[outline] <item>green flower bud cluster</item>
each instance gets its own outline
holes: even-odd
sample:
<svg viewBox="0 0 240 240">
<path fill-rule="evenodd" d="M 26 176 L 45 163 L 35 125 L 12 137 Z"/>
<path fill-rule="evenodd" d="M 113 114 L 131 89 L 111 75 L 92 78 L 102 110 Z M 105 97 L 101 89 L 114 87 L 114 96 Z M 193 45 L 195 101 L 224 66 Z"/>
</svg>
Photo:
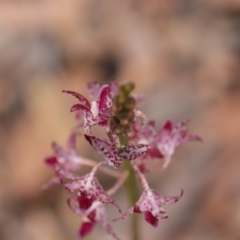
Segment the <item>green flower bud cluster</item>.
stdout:
<svg viewBox="0 0 240 240">
<path fill-rule="evenodd" d="M 127 134 L 130 130 L 131 124 L 133 123 L 134 119 L 134 111 L 136 104 L 136 102 L 134 98 L 130 96 L 130 95 L 133 90 L 135 86 L 132 82 L 130 82 L 120 86 L 119 89 L 118 94 L 114 97 L 113 101 L 113 105 L 112 107 L 114 115 L 112 116 L 110 120 L 110 124 L 111 128 L 115 130 L 118 134 Z"/>
</svg>

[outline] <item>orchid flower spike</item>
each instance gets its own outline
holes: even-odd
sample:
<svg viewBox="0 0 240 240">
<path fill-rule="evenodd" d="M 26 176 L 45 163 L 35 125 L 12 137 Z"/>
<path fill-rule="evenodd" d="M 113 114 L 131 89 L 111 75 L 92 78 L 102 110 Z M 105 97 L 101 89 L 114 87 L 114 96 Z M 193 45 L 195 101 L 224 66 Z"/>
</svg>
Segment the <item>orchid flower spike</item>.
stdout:
<svg viewBox="0 0 240 240">
<path fill-rule="evenodd" d="M 124 219 L 134 213 L 143 213 L 146 221 L 153 226 L 157 227 L 160 219 L 164 219 L 168 217 L 162 205 L 174 204 L 179 201 L 183 194 L 183 189 L 178 196 L 168 197 L 162 196 L 150 187 L 144 174 L 148 170 L 147 165 L 151 159 L 161 159 L 163 162 L 161 170 L 165 170 L 169 164 L 175 152 L 182 144 L 192 141 L 201 141 L 200 136 L 189 134 L 187 128 L 188 121 L 184 121 L 175 125 L 171 120 L 167 120 L 157 132 L 154 121 L 148 120 L 144 113 L 137 108 L 137 104 L 143 98 L 133 93 L 135 85 L 131 81 L 118 86 L 114 80 L 109 84 L 102 85 L 96 82 L 87 83 L 87 87 L 91 100 L 91 102 L 81 94 L 74 91 L 63 90 L 63 92 L 71 95 L 79 101 L 71 107 L 71 112 L 76 112 L 79 121 L 70 135 L 67 150 L 54 142 L 52 146 L 54 154 L 45 159 L 45 163 L 54 170 L 56 175 L 45 187 L 46 188 L 54 184 L 60 183 L 68 192 L 70 196 L 67 200 L 69 208 L 76 214 L 82 217 L 82 222 L 78 232 L 79 237 L 83 237 L 92 232 L 96 224 L 100 223 L 105 231 L 115 240 L 120 240 L 110 224 L 107 217 L 106 208 L 109 204 L 115 206 L 120 214 L 114 221 Z M 85 158 L 77 152 L 76 143 L 77 136 L 81 135 L 77 131 L 83 127 L 83 136 L 95 151 L 103 158 L 100 162 Z M 133 204 L 126 212 L 122 214 L 120 207 L 113 197 L 122 185 L 126 186 L 129 199 Z M 97 178 L 97 173 L 100 171 L 114 179 L 110 189 L 105 190 Z M 94 125 L 101 127 L 104 131 L 107 137 L 103 139 L 94 135 L 92 129 Z M 133 217 L 133 236 L 137 235 L 138 227 Z M 91 168 L 87 173 L 81 174 L 76 171 L 86 167 Z M 140 192 L 137 177 L 142 186 L 142 192 Z"/>
<path fill-rule="evenodd" d="M 93 101 L 90 103 L 82 94 L 72 91 L 63 90 L 63 92 L 71 95 L 75 97 L 79 100 L 80 103 L 73 105 L 71 109 L 71 112 L 77 111 L 81 111 L 83 112 L 84 124 L 84 129 L 86 134 L 91 134 L 90 129 L 93 125 L 100 124 L 98 125 L 106 126 L 108 118 L 112 115 L 111 107 L 112 105 L 112 98 L 116 89 L 115 83 L 113 83 L 109 85 L 101 85 L 95 82 L 93 82 L 88 84 L 88 89 L 89 91 Z"/>
</svg>

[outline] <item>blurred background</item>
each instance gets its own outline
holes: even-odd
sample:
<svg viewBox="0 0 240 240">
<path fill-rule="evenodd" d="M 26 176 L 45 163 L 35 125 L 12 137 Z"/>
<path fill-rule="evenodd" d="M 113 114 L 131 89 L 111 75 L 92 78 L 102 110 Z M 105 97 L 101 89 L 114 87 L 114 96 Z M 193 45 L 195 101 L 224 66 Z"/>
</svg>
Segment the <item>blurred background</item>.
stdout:
<svg viewBox="0 0 240 240">
<path fill-rule="evenodd" d="M 46 191 L 41 191 L 41 186 L 49 180 L 53 173 L 43 164 L 43 158 L 51 154 L 51 142 L 54 140 L 65 147 L 69 132 L 76 123 L 69 109 L 76 100 L 60 92 L 64 89 L 73 90 L 86 94 L 86 82 L 93 81 L 108 82 L 113 79 L 120 81 L 134 81 L 137 85 L 136 91 L 146 96 L 140 107 L 150 119 L 156 119 L 158 127 L 167 119 L 172 119 L 176 122 L 190 118 L 189 130 L 193 133 L 199 134 L 204 139 L 204 143 L 189 143 L 179 149 L 168 169 L 160 175 L 147 175 L 151 185 L 162 195 L 178 195 L 182 188 L 186 192 L 179 203 L 165 207 L 170 219 L 161 221 L 158 228 L 154 229 L 145 222 L 141 216 L 141 239 L 170 240 L 240 240 L 240 64 L 240 0 L 115 0 L 61 0 L 55 1 L 25 0 L 17 1 L 1 0 L 0 5 L 0 240 L 73 240 L 78 239 L 76 235 L 81 219 L 73 214 L 66 204 L 67 193 L 59 186 Z M 128 220 L 112 224 L 121 239 L 130 240 Z M 87 239 L 111 239 L 99 226 Z M 128 208 L 128 203 L 123 189 L 116 194 L 115 198 L 124 210 Z M 91 156 L 91 148 L 81 138 L 78 143 L 79 150 L 83 156 Z M 110 207 L 108 212 L 111 217 L 117 217 L 116 210 Z M 110 181 L 107 177 L 101 177 L 102 183 Z"/>
</svg>

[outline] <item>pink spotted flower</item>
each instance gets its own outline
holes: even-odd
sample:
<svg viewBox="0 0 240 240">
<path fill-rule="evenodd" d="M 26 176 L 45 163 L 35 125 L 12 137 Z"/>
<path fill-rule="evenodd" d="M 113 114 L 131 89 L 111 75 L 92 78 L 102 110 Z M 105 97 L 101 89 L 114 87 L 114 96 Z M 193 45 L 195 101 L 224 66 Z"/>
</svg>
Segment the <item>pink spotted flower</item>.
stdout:
<svg viewBox="0 0 240 240">
<path fill-rule="evenodd" d="M 92 82 L 87 85 L 92 100 L 91 104 L 82 94 L 72 91 L 69 91 L 63 90 L 63 92 L 71 95 L 75 97 L 80 101 L 76 104 L 72 106 L 71 111 L 71 112 L 78 111 L 82 112 L 83 114 L 83 121 L 84 129 L 85 133 L 91 135 L 91 134 L 90 130 L 91 126 L 98 124 L 106 127 L 108 118 L 112 115 L 111 106 L 112 108 L 112 99 L 117 90 L 117 85 L 113 82 L 109 85 L 99 85 L 101 84 L 94 82 Z"/>
<path fill-rule="evenodd" d="M 64 183 L 64 187 L 70 192 L 71 198 L 68 199 L 68 204 L 72 211 L 77 214 L 83 216 L 83 221 L 78 233 L 79 237 L 84 237 L 92 231 L 96 223 L 101 223 L 106 232 L 111 235 L 114 239 L 119 240 L 108 221 L 107 216 L 105 210 L 105 204 L 109 203 L 113 205 L 117 208 L 119 212 L 121 212 L 120 208 L 112 198 L 108 194 L 103 188 L 95 176 L 98 169 L 105 163 L 100 163 L 94 167 L 90 173 L 78 179 L 68 183 Z"/>
<path fill-rule="evenodd" d="M 83 195 L 82 196 L 72 195 L 72 199 L 68 199 L 68 204 L 74 213 L 78 215 L 83 216 L 83 220 L 78 232 L 78 236 L 82 238 L 91 233 L 97 223 L 100 223 L 106 232 L 114 238 L 112 239 L 119 240 L 118 236 L 116 234 L 112 228 L 108 220 L 104 204 L 93 197 L 87 197 Z"/>
<path fill-rule="evenodd" d="M 69 191 L 72 193 L 76 193 L 82 196 L 84 196 L 88 198 L 93 198 L 103 203 L 103 204 L 110 203 L 113 205 L 121 212 L 120 208 L 119 207 L 116 202 L 112 199 L 102 187 L 98 180 L 95 176 L 98 170 L 101 165 L 106 164 L 103 162 L 101 162 L 95 166 L 90 173 L 89 173 L 70 182 L 64 183 L 64 187 Z"/>
<path fill-rule="evenodd" d="M 158 194 L 153 190 L 149 188 L 149 189 L 143 191 L 143 192 L 138 202 L 119 218 L 115 219 L 115 221 L 117 220 L 124 219 L 130 215 L 134 213 L 144 213 L 145 220 L 153 226 L 156 227 L 158 226 L 159 219 L 164 219 L 168 218 L 167 214 L 162 206 L 164 204 L 166 205 L 175 203 L 182 197 L 183 193 L 183 191 L 182 190 L 180 195 L 175 197 L 165 197 Z"/>
<path fill-rule="evenodd" d="M 144 155 L 143 159 L 143 163 L 146 163 L 146 160 L 150 158 L 164 158 L 164 168 L 167 167 L 170 162 L 173 155 L 178 147 L 185 143 L 192 141 L 201 141 L 200 137 L 196 135 L 188 134 L 187 129 L 187 125 L 188 121 L 184 121 L 174 126 L 173 122 L 171 120 L 167 120 L 162 126 L 158 132 L 155 129 L 155 121 L 148 121 L 144 126 L 139 126 L 135 123 L 132 129 L 133 131 L 131 139 L 143 144 L 149 144 L 151 148 L 147 151 L 146 155 Z"/>
<path fill-rule="evenodd" d="M 166 205 L 176 203 L 182 197 L 183 193 L 183 191 L 182 190 L 179 196 L 169 197 L 165 197 L 160 195 L 150 188 L 147 181 L 145 177 L 138 167 L 134 164 L 132 164 L 132 165 L 138 176 L 143 187 L 143 192 L 141 196 L 135 205 L 125 212 L 123 215 L 113 221 L 124 219 L 134 213 L 144 213 L 145 219 L 146 221 L 152 225 L 152 226 L 157 227 L 160 219 L 164 219 L 168 218 L 167 214 L 162 206 L 164 204 Z"/>
<path fill-rule="evenodd" d="M 64 178 L 69 179 L 75 179 L 76 177 L 77 176 L 73 173 L 75 172 L 81 168 L 84 164 L 84 159 L 78 155 L 76 148 L 76 139 L 79 134 L 77 133 L 72 133 L 69 138 L 68 143 L 68 149 L 66 150 L 64 149 L 56 143 L 54 142 L 53 141 L 52 146 L 54 153 L 54 155 L 50 156 L 45 159 L 45 162 L 49 167 L 54 169 L 56 173 L 56 176 L 51 179 L 43 188 L 47 188 L 53 185 L 53 184 L 57 184 L 61 182 Z"/>
</svg>

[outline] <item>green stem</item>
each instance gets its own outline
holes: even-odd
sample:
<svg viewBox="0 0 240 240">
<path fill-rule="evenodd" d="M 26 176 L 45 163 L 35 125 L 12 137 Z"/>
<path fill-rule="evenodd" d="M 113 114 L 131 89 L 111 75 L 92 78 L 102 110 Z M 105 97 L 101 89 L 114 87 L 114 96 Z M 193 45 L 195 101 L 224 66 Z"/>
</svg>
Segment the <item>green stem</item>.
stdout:
<svg viewBox="0 0 240 240">
<path fill-rule="evenodd" d="M 129 199 L 131 205 L 133 206 L 138 201 L 139 195 L 138 187 L 136 179 L 135 172 L 130 163 L 131 162 L 125 161 L 124 162 L 124 166 L 125 170 L 127 170 L 129 174 L 129 176 L 126 181 L 125 184 Z M 135 214 L 133 214 L 132 217 L 132 225 L 131 229 L 132 233 L 132 240 L 139 240 L 139 230 L 138 232 L 139 226 L 138 216 Z"/>
<path fill-rule="evenodd" d="M 129 174 L 127 179 L 125 183 L 125 185 L 131 206 L 135 205 L 139 198 L 139 191 L 135 172 L 130 162 L 126 160 L 125 162 L 124 160 L 124 168 L 128 173 Z M 132 236 L 131 240 L 139 240 L 139 222 L 138 218 L 136 214 L 133 214 L 132 217 L 132 224 L 131 228 Z M 121 135 L 119 138 L 121 145 L 127 146 L 128 144 L 128 140 L 125 136 Z"/>
</svg>

